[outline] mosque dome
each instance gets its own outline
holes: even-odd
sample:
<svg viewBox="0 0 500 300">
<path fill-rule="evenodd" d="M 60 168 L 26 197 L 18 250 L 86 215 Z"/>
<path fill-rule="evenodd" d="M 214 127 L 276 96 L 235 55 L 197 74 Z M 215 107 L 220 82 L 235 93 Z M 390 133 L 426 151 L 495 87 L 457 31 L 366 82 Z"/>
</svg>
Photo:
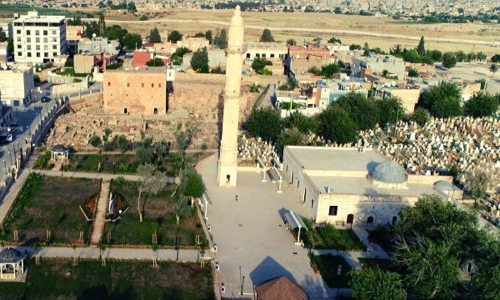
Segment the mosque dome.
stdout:
<svg viewBox="0 0 500 300">
<path fill-rule="evenodd" d="M 399 184 L 407 182 L 407 175 L 405 171 L 395 161 L 390 160 L 383 162 L 379 163 L 372 172 L 372 176 L 373 180 L 384 183 L 391 184 Z"/>
</svg>

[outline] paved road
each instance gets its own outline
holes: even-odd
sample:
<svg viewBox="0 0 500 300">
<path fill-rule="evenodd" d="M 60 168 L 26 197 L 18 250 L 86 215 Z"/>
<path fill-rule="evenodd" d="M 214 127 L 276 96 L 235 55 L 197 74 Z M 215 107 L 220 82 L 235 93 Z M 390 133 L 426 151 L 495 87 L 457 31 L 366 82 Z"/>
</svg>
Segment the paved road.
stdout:
<svg viewBox="0 0 500 300">
<path fill-rule="evenodd" d="M 400 40 L 410 40 L 419 41 L 422 36 L 413 36 L 390 34 L 385 34 L 372 32 L 348 30 L 317 28 L 278 27 L 273 27 L 254 25 L 245 25 L 245 28 L 250 29 L 256 29 L 261 30 L 268 29 L 274 32 L 286 32 L 293 31 L 298 32 L 339 34 L 388 38 Z M 149 23 L 155 24 L 160 23 L 196 23 L 229 26 L 229 22 L 224 21 L 202 20 L 191 20 L 179 19 L 164 18 L 160 19 L 153 19 L 145 21 L 141 21 L 135 20 L 131 21 L 119 20 L 106 20 L 106 22 L 115 24 L 138 23 L 136 24 Z M 500 45 L 500 42 L 496 41 L 478 40 L 466 40 L 460 39 L 440 38 L 426 37 L 426 41 L 448 42 L 449 43 L 476 44 L 496 46 Z M 86 21 L 98 21 L 98 19 L 86 18 L 82 20 Z"/>
</svg>

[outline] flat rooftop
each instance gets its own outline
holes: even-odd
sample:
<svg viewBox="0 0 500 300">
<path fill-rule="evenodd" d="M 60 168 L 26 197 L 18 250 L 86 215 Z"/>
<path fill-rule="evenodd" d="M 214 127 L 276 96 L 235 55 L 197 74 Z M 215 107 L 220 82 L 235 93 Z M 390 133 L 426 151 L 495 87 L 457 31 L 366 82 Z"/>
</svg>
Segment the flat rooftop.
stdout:
<svg viewBox="0 0 500 300">
<path fill-rule="evenodd" d="M 378 163 L 389 160 L 376 151 L 370 149 L 366 149 L 365 152 L 359 152 L 357 148 L 343 148 L 321 147 L 286 146 L 285 151 L 289 152 L 294 158 L 300 162 L 305 169 L 310 170 L 331 170 L 354 171 L 370 171 L 378 165 Z"/>
<path fill-rule="evenodd" d="M 124 68 L 120 69 L 106 70 L 105 72 L 125 73 L 138 73 L 145 74 L 143 73 L 152 74 L 158 74 L 162 73 L 166 74 L 168 69 L 170 68 L 164 67 L 144 67 L 140 68 Z"/>
<path fill-rule="evenodd" d="M 421 184 L 407 183 L 408 189 L 386 189 L 374 187 L 369 179 L 365 177 L 324 176 L 318 176 L 306 174 L 304 176 L 309 178 L 313 183 L 318 191 L 325 194 L 328 193 L 327 188 L 331 188 L 330 193 L 337 194 L 359 195 L 374 196 L 390 196 L 413 197 L 419 197 L 424 194 L 433 194 L 443 196 L 440 192 L 434 189 L 432 184 Z"/>
<path fill-rule="evenodd" d="M 57 16 L 43 15 L 39 15 L 35 17 L 27 15 L 21 15 L 21 16 L 13 21 L 14 23 L 21 22 L 41 22 L 58 23 L 64 20 L 65 20 L 65 16 Z"/>
</svg>

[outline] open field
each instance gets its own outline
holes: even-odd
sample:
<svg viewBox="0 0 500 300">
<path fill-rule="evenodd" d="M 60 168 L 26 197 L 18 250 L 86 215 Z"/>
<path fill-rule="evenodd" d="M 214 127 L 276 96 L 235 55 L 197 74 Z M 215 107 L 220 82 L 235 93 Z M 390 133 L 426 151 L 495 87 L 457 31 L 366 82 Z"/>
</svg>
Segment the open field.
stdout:
<svg viewBox="0 0 500 300">
<path fill-rule="evenodd" d="M 12 243 L 14 230 L 19 230 L 19 242 L 30 245 L 36 242 L 46 242 L 46 232 L 48 228 L 52 232 L 48 242 L 58 244 L 74 244 L 79 242 L 80 231 L 83 231 L 83 243 L 88 242 L 93 223 L 87 221 L 79 206 L 88 206 L 89 217 L 93 217 L 93 208 L 99 195 L 100 181 L 93 181 L 89 179 L 81 179 L 50 177 L 43 177 L 35 174 L 31 174 L 24 187 L 20 192 L 13 207 L 4 224 L 6 240 Z"/>
<path fill-rule="evenodd" d="M 139 183 L 135 182 L 127 182 L 121 183 L 115 180 L 111 183 L 111 192 L 117 193 L 123 197 L 130 207 L 124 215 L 123 218 L 115 223 L 107 222 L 103 237 L 105 242 L 107 242 L 107 236 L 110 231 L 111 237 L 110 244 L 115 245 L 152 245 L 152 236 L 155 231 L 157 232 L 157 241 L 159 246 L 174 247 L 177 235 L 180 237 L 180 247 L 194 247 L 196 244 L 196 235 L 199 235 L 199 241 L 203 244 L 207 244 L 201 225 L 197 217 L 194 206 L 189 216 L 185 218 L 181 218 L 178 226 L 176 223 L 176 218 L 173 212 L 176 202 L 171 196 L 175 188 L 174 186 L 169 186 L 164 190 L 155 195 L 149 194 L 143 192 L 141 199 L 144 209 L 143 222 L 140 224 L 137 206 L 137 200 Z"/>
<path fill-rule="evenodd" d="M 53 260 L 44 260 L 37 267 L 34 262 L 29 264 L 27 283 L 0 283 L 0 300 L 41 299 L 79 299 L 83 300 L 100 299 L 126 300 L 141 299 L 180 299 L 191 300 L 204 299 L 209 300 L 215 298 L 213 289 L 210 264 L 202 269 L 199 264 L 191 263 L 158 262 L 158 268 L 153 268 L 151 262 L 125 261 L 108 261 L 106 266 L 101 266 L 101 261 L 80 261 L 78 266 L 73 266 L 71 261 Z"/>
</svg>

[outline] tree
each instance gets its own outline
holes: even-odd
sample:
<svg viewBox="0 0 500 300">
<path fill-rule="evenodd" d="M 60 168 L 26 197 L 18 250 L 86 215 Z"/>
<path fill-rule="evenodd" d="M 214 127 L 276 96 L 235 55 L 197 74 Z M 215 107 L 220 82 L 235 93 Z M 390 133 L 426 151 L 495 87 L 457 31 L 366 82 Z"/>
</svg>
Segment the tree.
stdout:
<svg viewBox="0 0 500 300">
<path fill-rule="evenodd" d="M 317 123 L 316 125 L 315 119 L 306 116 L 299 112 L 295 112 L 289 116 L 285 119 L 285 127 L 290 128 L 297 128 L 300 132 L 304 134 L 308 134 L 312 132 L 315 132 Z"/>
<path fill-rule="evenodd" d="M 137 170 L 137 174 L 140 178 L 140 182 L 138 198 L 137 203 L 137 209 L 139 216 L 141 224 L 143 220 L 143 208 L 141 204 L 141 197 L 143 192 L 153 194 L 155 194 L 163 189 L 166 185 L 165 175 L 163 173 L 156 171 L 154 166 L 150 164 L 146 164 L 144 165 L 140 165 Z"/>
<path fill-rule="evenodd" d="M 292 46 L 296 46 L 297 43 L 295 39 L 292 38 L 287 40 L 287 45 Z"/>
<path fill-rule="evenodd" d="M 187 196 L 180 194 L 177 198 L 175 207 L 174 208 L 174 213 L 176 217 L 177 226 L 179 223 L 181 218 L 183 218 L 187 216 L 191 213 L 191 208 L 189 205 L 189 199 Z"/>
<path fill-rule="evenodd" d="M 186 182 L 185 184 L 184 191 L 184 195 L 191 197 L 197 198 L 201 198 L 203 195 L 205 191 L 205 186 L 203 182 L 202 178 L 197 172 L 193 170 L 185 177 L 184 177 Z"/>
<path fill-rule="evenodd" d="M 428 121 L 429 119 L 428 111 L 427 110 L 423 108 L 418 108 L 420 109 L 415 110 L 413 116 L 412 115 L 412 120 L 418 124 L 423 127 Z"/>
<path fill-rule="evenodd" d="M 363 95 L 359 93 L 351 92 L 346 95 L 335 102 L 334 106 L 339 106 L 349 113 L 350 118 L 357 124 L 358 128 L 362 130 L 366 130 L 373 129 L 379 120 L 379 111 L 376 102 L 371 99 L 368 99 Z"/>
<path fill-rule="evenodd" d="M 494 63 L 499 63 L 500 61 L 500 54 L 496 54 L 491 57 L 491 61 Z"/>
<path fill-rule="evenodd" d="M 273 108 L 269 107 L 270 108 L 262 108 L 252 111 L 246 121 L 244 127 L 250 136 L 255 137 L 261 137 L 263 140 L 275 142 L 282 130 L 283 124 L 282 120 L 278 114 Z"/>
<path fill-rule="evenodd" d="M 124 153 L 128 150 L 130 146 L 129 142 L 125 136 L 125 135 L 122 134 L 122 135 L 115 136 L 114 139 L 116 146 L 120 151 L 120 152 Z"/>
<path fill-rule="evenodd" d="M 106 28 L 105 21 L 105 17 L 103 12 L 100 12 L 99 15 L 98 27 L 99 27 L 98 35 L 103 36 Z"/>
<path fill-rule="evenodd" d="M 457 62 L 461 62 L 465 61 L 467 56 L 466 55 L 462 50 L 455 52 L 455 56 L 457 60 Z"/>
<path fill-rule="evenodd" d="M 277 150 L 278 154 L 282 157 L 283 155 L 283 151 L 285 146 L 291 145 L 296 146 L 304 145 L 305 136 L 297 129 L 297 128 L 293 127 L 292 128 L 288 128 L 281 132 L 277 140 L 276 145 Z"/>
<path fill-rule="evenodd" d="M 96 135 L 94 135 L 90 138 L 89 142 L 92 146 L 98 148 L 102 146 L 102 141 L 100 137 Z"/>
<path fill-rule="evenodd" d="M 209 44 L 212 44 L 213 42 L 213 37 L 212 32 L 213 31 L 210 30 L 206 31 L 205 36 L 205 37 L 209 42 Z"/>
<path fill-rule="evenodd" d="M 425 55 L 426 51 L 425 53 L 425 43 L 424 36 L 422 36 L 419 43 L 417 47 L 417 53 L 422 56 Z"/>
<path fill-rule="evenodd" d="M 228 46 L 228 40 L 225 28 L 220 31 L 220 34 L 214 38 L 214 45 L 218 46 L 221 49 L 226 49 Z"/>
<path fill-rule="evenodd" d="M 477 172 L 473 174 L 468 174 L 469 180 L 470 192 L 472 196 L 476 199 L 483 199 L 487 197 L 487 193 L 486 191 L 489 181 L 489 179 L 485 172 Z"/>
<path fill-rule="evenodd" d="M 369 268 L 361 270 L 354 270 L 350 272 L 352 278 L 349 284 L 351 291 L 351 295 L 354 299 L 363 300 L 406 300 L 407 294 L 403 287 L 403 284 L 399 274 L 393 272 L 383 271 L 380 268 L 376 267 L 374 268 Z"/>
<path fill-rule="evenodd" d="M 325 66 L 322 66 L 322 70 L 321 71 L 322 75 L 326 78 L 330 78 L 335 74 L 340 72 L 340 69 L 338 65 L 333 63 L 331 63 Z"/>
<path fill-rule="evenodd" d="M 333 105 L 324 110 L 318 117 L 318 134 L 324 137 L 325 139 L 341 144 L 353 142 L 358 138 L 358 129 L 357 125 L 351 118 L 348 112 L 340 106 L 336 105 Z"/>
<path fill-rule="evenodd" d="M 145 21 L 149 20 L 149 17 L 145 14 L 141 15 L 141 16 L 139 20 L 141 21 Z"/>
<path fill-rule="evenodd" d="M 127 7 L 128 11 L 133 12 L 137 12 L 137 9 L 135 4 L 132 0 L 131 2 L 128 2 Z"/>
<path fill-rule="evenodd" d="M 334 37 L 333 37 L 329 39 L 328 42 L 329 43 L 335 43 L 342 44 L 341 40 Z"/>
<path fill-rule="evenodd" d="M 487 56 L 482 52 L 480 52 L 476 54 L 477 59 L 481 61 L 487 60 Z"/>
<path fill-rule="evenodd" d="M 264 58 L 255 58 L 252 63 L 252 69 L 253 69 L 259 74 L 263 74 L 264 71 L 266 66 L 271 65 L 272 65 L 272 62 Z"/>
<path fill-rule="evenodd" d="M 367 42 L 365 42 L 363 49 L 364 53 L 363 51 L 363 56 L 369 56 L 370 54 L 370 50 L 369 46 Z"/>
<path fill-rule="evenodd" d="M 199 49 L 195 52 L 194 52 L 190 62 L 191 66 L 193 70 L 198 71 L 198 69 L 202 68 L 203 65 L 206 65 L 208 68 L 208 61 L 209 63 L 208 54 L 206 48 L 202 48 L 204 49 Z M 208 72 L 209 71 L 205 72 L 208 73 Z"/>
<path fill-rule="evenodd" d="M 275 42 L 275 41 L 272 35 L 270 30 L 266 28 L 265 30 L 264 28 L 262 35 L 260 39 L 260 42 Z"/>
<path fill-rule="evenodd" d="M 349 48 L 351 51 L 357 50 L 361 50 L 362 49 L 361 45 L 357 44 L 351 44 Z"/>
<path fill-rule="evenodd" d="M 497 111 L 499 107 L 499 103 L 495 96 L 485 93 L 481 92 L 476 94 L 465 103 L 465 114 L 475 117 L 483 117 L 490 116 L 494 115 Z"/>
<path fill-rule="evenodd" d="M 181 64 L 183 60 L 183 56 L 187 53 L 189 53 L 192 51 L 185 47 L 181 47 L 183 48 L 178 48 L 171 56 L 171 61 L 172 61 L 174 65 L 179 65 Z"/>
<path fill-rule="evenodd" d="M 442 52 L 438 50 L 433 50 L 427 55 L 430 56 L 432 60 L 437 61 L 441 61 L 442 59 Z"/>
<path fill-rule="evenodd" d="M 405 109 L 400 99 L 393 97 L 384 97 L 386 98 L 377 99 L 375 102 L 378 108 L 379 114 L 379 119 L 378 121 L 379 125 L 384 126 L 389 123 L 392 124 L 398 121 L 403 119 L 405 113 Z"/>
<path fill-rule="evenodd" d="M 7 41 L 7 36 L 6 34 L 0 26 L 0 42 L 2 42 L 2 43 Z"/>
<path fill-rule="evenodd" d="M 461 91 L 455 83 L 442 82 L 437 85 L 432 87 L 428 92 L 424 94 L 423 99 L 423 106 L 428 109 L 430 113 L 436 117 L 441 117 L 439 118 L 447 117 L 458 116 L 462 114 L 461 102 Z"/>
<path fill-rule="evenodd" d="M 418 70 L 414 69 L 411 69 L 408 73 L 408 77 L 418 77 L 419 75 Z"/>
<path fill-rule="evenodd" d="M 105 28 L 104 36 L 108 38 L 110 40 L 117 40 L 122 44 L 125 37 L 128 33 L 128 31 L 120 26 L 118 25 L 113 25 L 113 26 Z M 132 46 L 135 47 L 135 45 Z M 141 41 L 142 43 L 142 38 Z"/>
<path fill-rule="evenodd" d="M 443 54 L 442 61 L 443 66 L 448 69 L 455 67 L 456 63 L 457 63 L 457 59 L 454 53 L 452 52 L 447 52 Z"/>
<path fill-rule="evenodd" d="M 152 138 L 143 136 L 142 140 L 139 144 L 137 149 L 136 150 L 136 155 L 140 163 L 144 165 L 146 164 L 150 164 L 153 162 L 154 152 L 153 154 L 154 149 L 152 146 Z"/>
<path fill-rule="evenodd" d="M 492 78 L 494 78 L 494 74 L 498 71 L 499 67 L 497 64 L 492 64 L 490 67 L 490 72 L 492 72 Z"/>
<path fill-rule="evenodd" d="M 128 33 L 124 36 L 123 41 L 123 46 L 125 47 L 129 50 L 132 50 L 141 47 L 142 43 L 142 37 L 138 34 L 134 34 Z"/>
<path fill-rule="evenodd" d="M 177 43 L 178 41 L 182 40 L 183 34 L 176 30 L 174 30 L 169 33 L 167 38 L 169 42 L 173 43 Z"/>
<path fill-rule="evenodd" d="M 158 57 L 154 57 L 154 58 L 149 60 L 146 64 L 149 67 L 159 67 L 164 66 L 164 63 L 162 59 Z"/>
<path fill-rule="evenodd" d="M 149 42 L 154 43 L 160 43 L 161 41 L 161 37 L 159 31 L 155 26 L 154 29 L 151 30 L 149 37 Z"/>
</svg>

